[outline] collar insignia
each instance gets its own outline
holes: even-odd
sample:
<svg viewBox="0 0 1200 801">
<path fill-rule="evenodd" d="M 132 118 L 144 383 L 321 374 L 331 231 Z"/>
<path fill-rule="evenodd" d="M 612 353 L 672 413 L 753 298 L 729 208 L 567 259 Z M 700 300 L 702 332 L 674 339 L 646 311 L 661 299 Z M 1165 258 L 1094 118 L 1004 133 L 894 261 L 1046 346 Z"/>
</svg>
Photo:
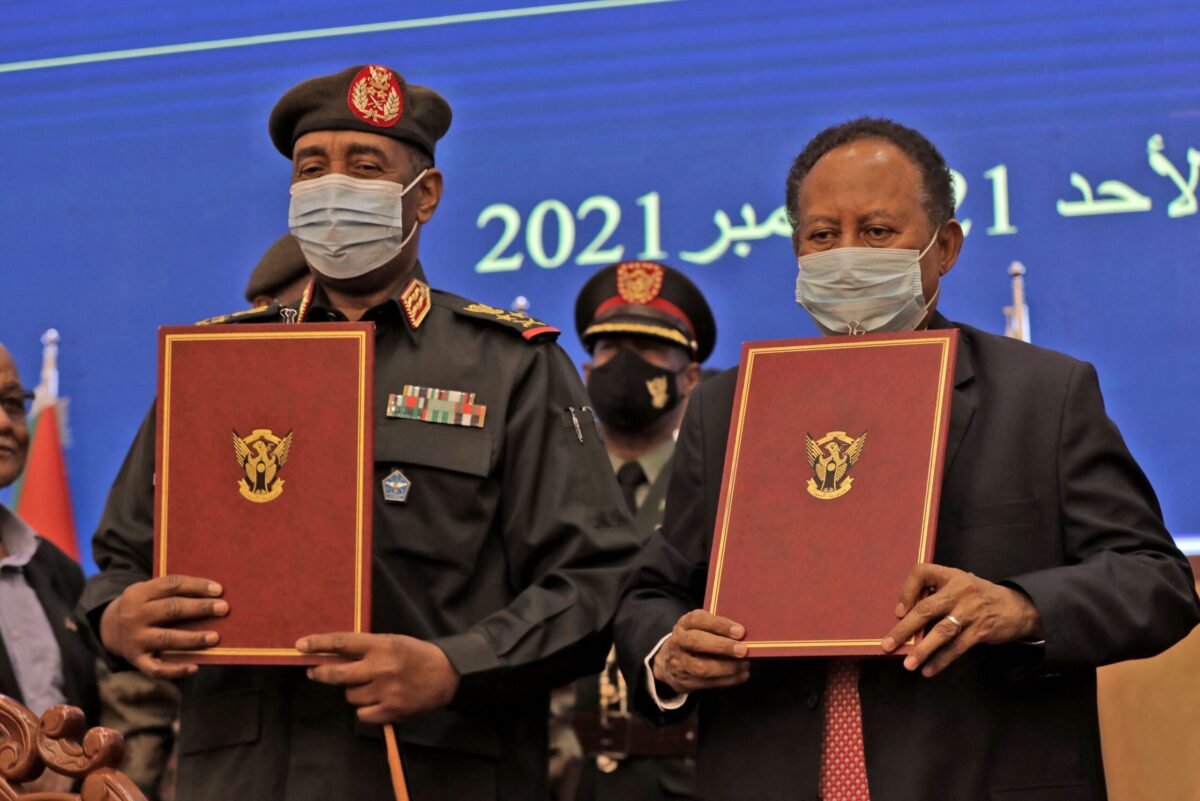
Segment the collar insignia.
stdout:
<svg viewBox="0 0 1200 801">
<path fill-rule="evenodd" d="M 431 307 L 431 299 L 430 288 L 423 281 L 413 278 L 400 296 L 400 301 L 412 329 L 418 329 L 429 312 Z"/>
</svg>

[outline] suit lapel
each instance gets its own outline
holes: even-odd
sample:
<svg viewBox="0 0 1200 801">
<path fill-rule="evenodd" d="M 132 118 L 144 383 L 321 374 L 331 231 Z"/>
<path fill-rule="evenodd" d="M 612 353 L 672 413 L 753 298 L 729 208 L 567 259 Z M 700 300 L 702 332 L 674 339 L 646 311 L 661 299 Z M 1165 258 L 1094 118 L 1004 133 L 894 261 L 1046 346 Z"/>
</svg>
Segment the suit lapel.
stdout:
<svg viewBox="0 0 1200 801">
<path fill-rule="evenodd" d="M 943 474 L 948 473 L 959 448 L 968 429 L 978 404 L 973 362 L 970 352 L 970 344 L 967 333 L 961 329 L 957 348 L 954 379 L 954 390 L 951 405 L 951 412 L 948 427 Z M 948 329 L 958 327 L 938 312 L 929 324 L 929 329 Z"/>
</svg>

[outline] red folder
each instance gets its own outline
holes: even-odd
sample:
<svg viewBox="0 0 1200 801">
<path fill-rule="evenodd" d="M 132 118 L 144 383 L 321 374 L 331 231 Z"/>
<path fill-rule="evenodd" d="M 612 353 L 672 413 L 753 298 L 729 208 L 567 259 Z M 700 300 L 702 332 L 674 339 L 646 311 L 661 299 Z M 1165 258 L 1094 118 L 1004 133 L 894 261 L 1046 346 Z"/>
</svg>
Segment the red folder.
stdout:
<svg viewBox="0 0 1200 801">
<path fill-rule="evenodd" d="M 319 632 L 369 632 L 373 474 L 373 327 L 372 323 L 161 327 L 155 501 L 154 576 L 181 574 L 219 581 L 230 606 L 229 616 L 188 623 L 185 628 L 217 631 L 222 639 L 215 648 L 164 655 L 180 661 L 235 664 L 315 664 L 333 657 L 302 654 L 293 647 L 298 637 Z"/>
<path fill-rule="evenodd" d="M 933 552 L 958 331 L 940 331 L 746 343 L 743 347 L 710 563 L 706 610 L 744 624 L 750 656 L 882 655 L 881 640 L 897 622 L 894 612 L 906 576 L 915 563 L 929 561 Z M 915 639 L 897 649 L 900 654 L 912 649 Z"/>
</svg>

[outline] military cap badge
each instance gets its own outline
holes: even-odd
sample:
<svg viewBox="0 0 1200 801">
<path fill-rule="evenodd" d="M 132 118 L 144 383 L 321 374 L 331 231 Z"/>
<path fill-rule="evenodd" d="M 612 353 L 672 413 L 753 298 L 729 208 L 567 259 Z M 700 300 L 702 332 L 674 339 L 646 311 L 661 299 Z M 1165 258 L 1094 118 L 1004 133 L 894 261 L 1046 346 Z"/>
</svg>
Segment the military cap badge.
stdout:
<svg viewBox="0 0 1200 801">
<path fill-rule="evenodd" d="M 354 115 L 364 122 L 377 127 L 392 127 L 400 120 L 403 109 L 403 101 L 398 82 L 390 69 L 386 66 L 366 65 L 350 83 L 347 101 L 350 109 Z"/>
<path fill-rule="evenodd" d="M 617 266 L 617 290 L 621 298 L 628 304 L 648 304 L 658 296 L 662 288 L 664 277 L 664 268 L 658 263 L 635 261 L 623 263 Z"/>
<path fill-rule="evenodd" d="M 842 431 L 834 431 L 815 441 L 811 435 L 806 433 L 806 451 L 809 464 L 815 475 L 807 481 L 808 493 L 819 499 L 828 500 L 842 496 L 851 490 L 854 479 L 847 474 L 861 456 L 867 437 L 867 431 L 853 440 Z"/>
</svg>

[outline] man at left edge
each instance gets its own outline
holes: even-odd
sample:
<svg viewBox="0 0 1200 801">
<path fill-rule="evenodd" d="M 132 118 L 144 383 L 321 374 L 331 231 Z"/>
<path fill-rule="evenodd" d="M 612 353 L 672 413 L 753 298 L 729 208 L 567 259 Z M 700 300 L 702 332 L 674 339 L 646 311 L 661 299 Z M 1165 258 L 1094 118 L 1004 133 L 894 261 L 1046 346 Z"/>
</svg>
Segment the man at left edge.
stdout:
<svg viewBox="0 0 1200 801">
<path fill-rule="evenodd" d="M 450 106 L 434 90 L 410 84 L 388 67 L 367 65 L 303 82 L 286 93 L 271 113 L 271 140 L 293 163 L 290 226 L 316 278 L 298 304 L 254 310 L 213 322 L 370 321 L 376 323 L 375 491 L 372 634 L 314 633 L 296 645 L 302 650 L 341 652 L 355 661 L 309 669 L 177 665 L 160 661 L 157 651 L 215 645 L 215 632 L 177 631 L 169 622 L 228 614 L 219 586 L 201 577 L 151 579 L 155 414 L 147 416 L 111 492 L 93 547 L 101 573 L 90 582 L 82 604 L 108 650 L 151 675 L 183 678 L 178 799 L 184 801 L 248 798 L 285 801 L 386 796 L 388 771 L 377 724 L 395 722 L 413 798 L 520 799 L 544 796 L 548 690 L 601 665 L 621 579 L 637 545 L 574 366 L 554 341 L 559 331 L 538 321 L 429 289 L 418 256 L 421 226 L 433 218 L 442 192 L 442 174 L 434 165 L 434 146 L 450 126 Z M 488 410 L 482 420 L 445 423 L 387 415 L 388 398 L 410 386 L 472 394 Z"/>
</svg>

